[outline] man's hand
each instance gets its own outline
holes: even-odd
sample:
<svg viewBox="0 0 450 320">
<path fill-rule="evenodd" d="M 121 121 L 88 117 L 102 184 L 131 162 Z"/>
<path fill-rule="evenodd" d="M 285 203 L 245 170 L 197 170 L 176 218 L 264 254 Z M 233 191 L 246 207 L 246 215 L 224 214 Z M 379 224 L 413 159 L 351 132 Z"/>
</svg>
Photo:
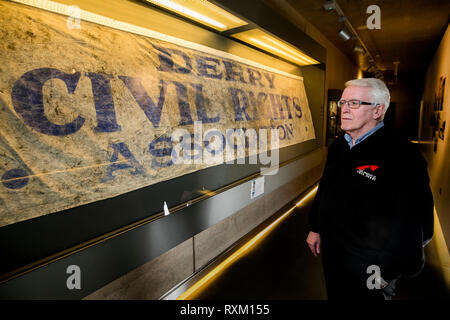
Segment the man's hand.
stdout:
<svg viewBox="0 0 450 320">
<path fill-rule="evenodd" d="M 321 242 L 320 238 L 320 234 L 316 233 L 311 231 L 308 236 L 306 240 L 307 243 L 314 256 L 317 256 L 320 252 L 320 242 Z"/>
<path fill-rule="evenodd" d="M 381 280 L 381 288 L 383 292 L 383 297 L 384 295 L 385 300 L 392 300 L 392 297 L 396 295 L 394 290 L 396 289 L 396 283 L 400 276 L 398 276 L 398 277 L 388 283 L 382 277 Z"/>
</svg>

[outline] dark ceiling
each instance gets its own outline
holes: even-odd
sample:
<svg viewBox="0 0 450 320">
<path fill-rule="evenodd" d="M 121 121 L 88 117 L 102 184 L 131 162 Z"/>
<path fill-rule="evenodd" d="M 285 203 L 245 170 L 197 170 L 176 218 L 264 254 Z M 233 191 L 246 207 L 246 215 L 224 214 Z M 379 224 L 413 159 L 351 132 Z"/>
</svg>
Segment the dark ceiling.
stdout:
<svg viewBox="0 0 450 320">
<path fill-rule="evenodd" d="M 386 79 L 392 79 L 395 67 L 393 62 L 399 60 L 398 75 L 423 74 L 430 63 L 449 22 L 450 14 L 450 0 L 338 0 L 337 2 L 345 16 L 369 51 L 377 68 L 382 71 Z M 323 6 L 326 0 L 266 0 L 274 8 L 282 2 L 286 2 L 314 26 L 339 49 L 350 57 L 365 70 L 369 67 L 369 55 L 363 56 L 352 51 L 354 40 L 345 41 L 336 34 L 343 27 L 335 10 L 326 11 Z M 366 22 L 371 15 L 365 12 L 370 5 L 379 5 L 381 16 L 381 29 L 367 29 Z"/>
</svg>

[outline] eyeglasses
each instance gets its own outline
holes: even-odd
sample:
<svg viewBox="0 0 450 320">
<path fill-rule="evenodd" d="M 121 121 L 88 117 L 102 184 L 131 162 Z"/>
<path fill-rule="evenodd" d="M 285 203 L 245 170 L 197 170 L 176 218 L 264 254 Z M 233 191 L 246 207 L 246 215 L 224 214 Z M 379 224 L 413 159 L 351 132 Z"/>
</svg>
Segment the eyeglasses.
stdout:
<svg viewBox="0 0 450 320">
<path fill-rule="evenodd" d="M 348 104 L 348 106 L 353 109 L 357 109 L 361 106 L 359 105 L 376 105 L 376 103 L 367 102 L 355 99 L 346 100 L 342 99 L 339 101 L 338 102 L 338 106 L 342 108 L 347 102 Z"/>
</svg>

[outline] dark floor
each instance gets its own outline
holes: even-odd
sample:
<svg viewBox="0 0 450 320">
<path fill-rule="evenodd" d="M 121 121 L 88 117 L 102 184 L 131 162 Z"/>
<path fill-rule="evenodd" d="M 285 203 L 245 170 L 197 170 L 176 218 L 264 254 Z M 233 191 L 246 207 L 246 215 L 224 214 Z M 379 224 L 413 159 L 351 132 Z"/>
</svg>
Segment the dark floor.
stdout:
<svg viewBox="0 0 450 320">
<path fill-rule="evenodd" d="M 321 257 L 314 257 L 310 251 L 305 241 L 309 231 L 307 227 L 306 218 L 312 201 L 308 201 L 303 207 L 299 208 L 284 220 L 258 245 L 230 266 L 217 278 L 193 298 L 204 300 L 322 300 L 327 298 L 321 261 Z M 430 266 L 426 265 L 422 272 L 414 278 L 399 280 L 395 300 L 433 299 L 450 299 L 450 293 L 439 273 Z"/>
</svg>

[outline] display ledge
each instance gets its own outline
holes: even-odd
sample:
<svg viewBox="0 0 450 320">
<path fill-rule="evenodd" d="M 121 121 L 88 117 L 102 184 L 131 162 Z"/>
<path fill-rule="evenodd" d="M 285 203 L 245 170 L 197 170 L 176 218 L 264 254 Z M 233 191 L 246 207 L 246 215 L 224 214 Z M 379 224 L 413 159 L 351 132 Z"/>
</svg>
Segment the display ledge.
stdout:
<svg viewBox="0 0 450 320">
<path fill-rule="evenodd" d="M 163 209 L 165 202 L 171 213 L 177 211 L 204 199 L 253 177 L 260 172 L 259 166 L 250 164 L 234 165 L 222 164 L 162 182 L 114 197 L 6 226 L 0 228 L 0 282 L 8 278 L 20 268 L 24 270 L 55 258 L 85 246 L 107 235 L 114 234 L 130 228 L 151 222 L 164 216 Z M 282 165 L 294 159 L 315 149 L 316 141 L 312 140 L 304 143 L 280 149 L 280 161 Z"/>
<path fill-rule="evenodd" d="M 3 278 L 3 282 L 0 286 L 0 299 L 80 299 L 139 266 L 149 261 L 250 204 L 255 200 L 249 197 L 252 180 L 260 175 L 256 173 L 217 190 L 212 194 L 207 194 L 189 205 L 185 203 L 176 207 L 170 208 L 171 214 L 165 216 L 160 212 L 144 221 L 143 220 L 92 240 L 26 267 L 15 270 Z M 284 162 L 275 176 L 265 176 L 264 192 L 269 193 L 298 176 L 319 165 L 322 161 L 322 150 L 320 149 L 297 158 Z M 72 265 L 80 266 L 83 271 L 83 287 L 79 290 L 68 290 L 66 285 L 67 277 L 66 268 Z"/>
<path fill-rule="evenodd" d="M 293 200 L 286 204 L 279 210 L 234 243 L 217 256 L 210 261 L 203 267 L 181 282 L 160 297 L 159 300 L 188 300 L 195 299 L 195 294 L 211 283 L 224 270 L 246 253 L 263 238 L 284 219 L 295 211 L 296 208 L 300 206 L 306 201 L 314 196 L 317 190 L 318 180 L 310 186 Z"/>
</svg>

